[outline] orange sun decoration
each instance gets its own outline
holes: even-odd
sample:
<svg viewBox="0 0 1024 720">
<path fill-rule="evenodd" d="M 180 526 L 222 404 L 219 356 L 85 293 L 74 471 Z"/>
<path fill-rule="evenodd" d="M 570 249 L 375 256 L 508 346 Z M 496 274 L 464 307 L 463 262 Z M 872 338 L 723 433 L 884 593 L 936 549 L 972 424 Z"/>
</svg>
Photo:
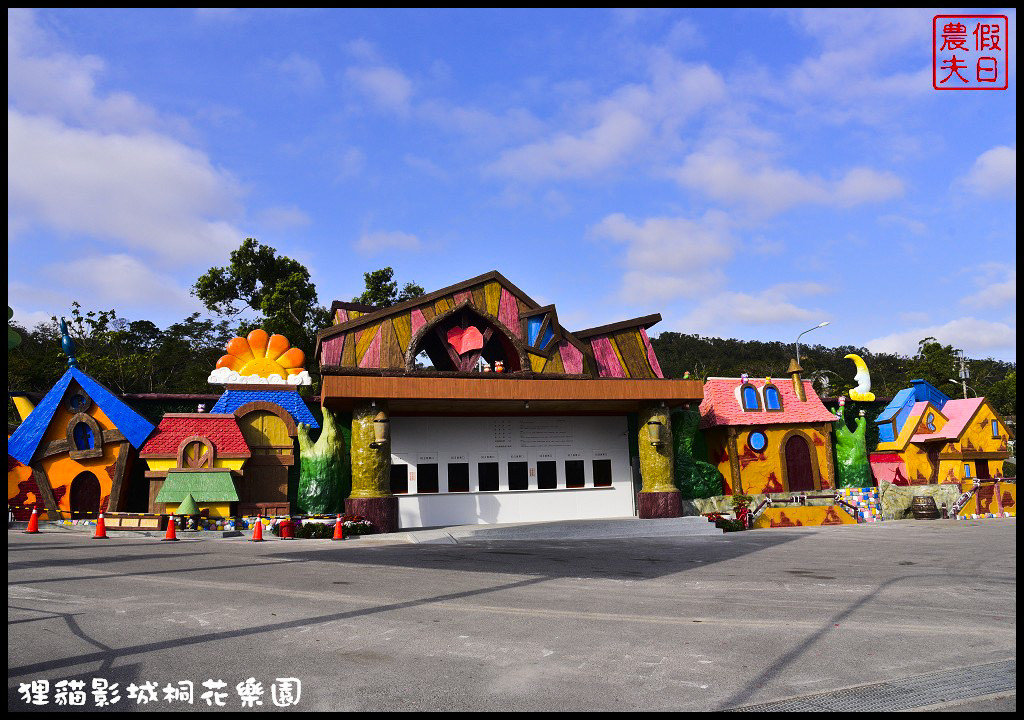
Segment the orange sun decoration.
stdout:
<svg viewBox="0 0 1024 720">
<path fill-rule="evenodd" d="M 292 384 L 308 384 L 308 374 L 304 369 L 305 356 L 302 350 L 293 347 L 285 336 L 277 334 L 270 336 L 262 329 L 255 329 L 246 338 L 236 337 L 229 341 L 226 346 L 227 354 L 219 359 L 211 379 L 217 376 L 220 382 L 245 381 L 249 378 L 261 378 L 267 381 L 288 382 Z"/>
</svg>

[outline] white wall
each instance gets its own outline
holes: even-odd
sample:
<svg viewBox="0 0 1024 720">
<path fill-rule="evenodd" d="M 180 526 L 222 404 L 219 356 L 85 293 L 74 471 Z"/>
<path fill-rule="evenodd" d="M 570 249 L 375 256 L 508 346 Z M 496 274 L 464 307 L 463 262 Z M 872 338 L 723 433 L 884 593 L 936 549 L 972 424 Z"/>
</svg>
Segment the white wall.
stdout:
<svg viewBox="0 0 1024 720">
<path fill-rule="evenodd" d="M 392 465 L 408 465 L 408 494 L 398 495 L 401 528 L 464 524 L 482 524 L 632 516 L 635 511 L 629 462 L 626 417 L 391 417 Z M 447 493 L 447 464 L 451 462 L 469 463 L 469 492 Z M 417 466 L 421 463 L 438 463 L 438 494 L 418 493 Z M 479 490 L 478 462 L 499 462 L 499 490 L 495 492 Z M 557 466 L 557 489 L 538 490 L 537 462 L 552 459 Z M 509 490 L 508 462 L 528 462 L 528 490 Z M 566 488 L 565 460 L 583 460 L 585 480 L 584 488 Z M 612 487 L 594 487 L 594 459 L 611 461 Z"/>
</svg>

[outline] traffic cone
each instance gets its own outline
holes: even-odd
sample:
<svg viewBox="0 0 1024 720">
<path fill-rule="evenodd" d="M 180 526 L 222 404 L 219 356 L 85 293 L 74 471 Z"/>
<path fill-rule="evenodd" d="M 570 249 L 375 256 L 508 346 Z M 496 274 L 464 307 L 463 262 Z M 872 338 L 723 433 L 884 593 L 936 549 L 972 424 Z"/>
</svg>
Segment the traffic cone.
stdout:
<svg viewBox="0 0 1024 720">
<path fill-rule="evenodd" d="M 29 534 L 36 534 L 40 533 L 38 519 L 38 511 L 37 507 L 33 507 L 32 513 L 26 530 L 22 532 Z"/>
<path fill-rule="evenodd" d="M 176 522 L 175 515 L 171 513 L 168 523 L 166 534 L 162 541 L 176 541 L 180 540 L 176 536 Z"/>
<path fill-rule="evenodd" d="M 263 542 L 263 530 L 262 517 L 257 515 L 257 519 L 252 538 L 251 539 L 252 542 Z"/>
<path fill-rule="evenodd" d="M 106 532 L 104 516 L 103 513 L 100 513 L 97 520 L 95 533 L 92 539 L 109 539 Z"/>
<path fill-rule="evenodd" d="M 341 514 L 338 514 L 333 536 L 332 540 L 344 540 L 344 530 L 342 516 Z"/>
</svg>

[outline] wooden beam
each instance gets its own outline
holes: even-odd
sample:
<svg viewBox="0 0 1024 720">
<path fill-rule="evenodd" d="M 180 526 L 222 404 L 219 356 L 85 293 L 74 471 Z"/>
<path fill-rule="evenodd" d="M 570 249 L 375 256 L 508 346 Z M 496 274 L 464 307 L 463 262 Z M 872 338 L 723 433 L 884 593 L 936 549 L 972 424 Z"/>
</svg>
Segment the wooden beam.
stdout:
<svg viewBox="0 0 1024 720">
<path fill-rule="evenodd" d="M 129 442 L 124 441 L 119 444 L 119 450 L 114 470 L 110 495 L 108 501 L 107 512 L 115 512 L 120 510 L 121 496 L 124 476 L 131 447 Z"/>
<path fill-rule="evenodd" d="M 39 463 L 32 463 L 30 466 L 32 470 L 34 479 L 47 511 L 48 520 L 53 521 L 60 521 L 62 517 L 54 497 L 52 489 L 49 482 L 48 476 Z"/>
</svg>

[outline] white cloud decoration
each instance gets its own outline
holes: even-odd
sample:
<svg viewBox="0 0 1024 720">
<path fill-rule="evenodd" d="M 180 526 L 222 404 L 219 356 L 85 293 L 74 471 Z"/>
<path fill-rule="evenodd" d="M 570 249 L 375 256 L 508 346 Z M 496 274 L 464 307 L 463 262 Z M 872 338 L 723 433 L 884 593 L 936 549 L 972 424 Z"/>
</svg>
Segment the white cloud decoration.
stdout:
<svg viewBox="0 0 1024 720">
<path fill-rule="evenodd" d="M 276 373 L 266 377 L 255 375 L 248 375 L 242 376 L 237 372 L 223 366 L 212 371 L 208 378 L 208 383 L 215 384 L 272 384 L 311 385 L 311 378 L 306 370 L 284 378 Z"/>
</svg>

